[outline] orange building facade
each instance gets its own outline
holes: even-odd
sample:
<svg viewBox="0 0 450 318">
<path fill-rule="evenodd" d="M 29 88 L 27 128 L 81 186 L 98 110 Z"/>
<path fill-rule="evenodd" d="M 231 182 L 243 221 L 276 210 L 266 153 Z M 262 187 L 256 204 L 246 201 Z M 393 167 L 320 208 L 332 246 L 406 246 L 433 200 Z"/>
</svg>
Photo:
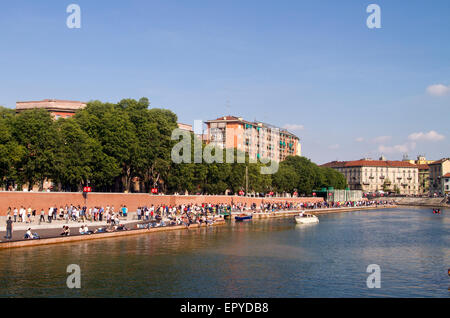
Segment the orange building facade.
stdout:
<svg viewBox="0 0 450 318">
<path fill-rule="evenodd" d="M 258 159 L 267 158 L 274 161 L 283 161 L 288 156 L 301 155 L 301 146 L 298 137 L 284 129 L 260 122 L 251 122 L 239 117 L 229 116 L 225 116 L 216 119 L 207 121 L 206 141 L 222 148 L 234 148 L 249 154 L 250 159 Z"/>
</svg>

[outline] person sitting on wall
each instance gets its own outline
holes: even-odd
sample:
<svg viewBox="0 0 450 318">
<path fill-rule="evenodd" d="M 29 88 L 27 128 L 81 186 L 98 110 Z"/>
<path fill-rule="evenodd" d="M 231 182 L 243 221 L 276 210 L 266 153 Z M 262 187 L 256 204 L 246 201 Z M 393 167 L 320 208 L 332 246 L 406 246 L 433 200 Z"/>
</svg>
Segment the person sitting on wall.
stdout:
<svg viewBox="0 0 450 318">
<path fill-rule="evenodd" d="M 99 227 L 101 228 L 97 228 L 94 232 L 95 233 L 105 233 L 107 232 L 107 228 L 105 227 Z"/>
<path fill-rule="evenodd" d="M 24 236 L 24 239 L 34 239 L 34 236 L 31 231 L 31 227 L 30 229 L 29 227 Z"/>
<path fill-rule="evenodd" d="M 87 225 L 84 225 L 84 231 L 85 233 L 83 234 L 94 234 L 92 233 L 94 232 L 89 230 Z"/>
<path fill-rule="evenodd" d="M 86 235 L 93 234 L 93 232 L 88 229 L 87 225 L 82 225 L 79 230 L 80 234 L 82 235 Z"/>
<path fill-rule="evenodd" d="M 61 234 L 60 232 L 60 236 L 68 236 L 70 235 L 70 231 L 69 226 L 63 226 L 63 230 Z"/>
<path fill-rule="evenodd" d="M 117 231 L 127 231 L 128 229 L 122 224 L 121 224 L 115 227 L 116 232 Z"/>
<path fill-rule="evenodd" d="M 95 234 L 98 233 L 102 233 L 113 232 L 113 230 L 108 228 L 105 226 L 101 227 L 100 227 L 96 229 L 93 233 Z M 90 232 L 92 232 L 91 230 Z"/>
</svg>

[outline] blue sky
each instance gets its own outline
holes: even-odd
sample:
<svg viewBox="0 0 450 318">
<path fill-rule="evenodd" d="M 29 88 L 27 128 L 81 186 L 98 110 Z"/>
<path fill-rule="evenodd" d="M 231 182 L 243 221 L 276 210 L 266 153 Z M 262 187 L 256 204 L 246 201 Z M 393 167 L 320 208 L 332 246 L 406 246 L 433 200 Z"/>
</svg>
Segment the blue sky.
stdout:
<svg viewBox="0 0 450 318">
<path fill-rule="evenodd" d="M 169 108 L 177 114 L 181 122 L 192 124 L 195 119 L 207 120 L 231 114 L 291 128 L 302 140 L 304 155 L 319 163 L 334 160 L 350 160 L 369 156 L 376 159 L 382 152 L 390 159 L 400 159 L 405 151 L 412 157 L 422 154 L 434 159 L 450 155 L 450 4 L 449 0 L 421 1 L 299 1 L 213 1 L 105 1 L 57 0 L 23 1 L 3 1 L 0 7 L 0 105 L 14 107 L 16 101 L 52 98 L 88 101 L 94 99 L 115 102 L 123 98 L 149 97 L 153 107 Z M 76 2 L 81 8 L 82 29 L 68 29 L 66 25 L 66 6 Z M 368 29 L 366 7 L 374 2 L 381 7 L 382 29 Z"/>
</svg>

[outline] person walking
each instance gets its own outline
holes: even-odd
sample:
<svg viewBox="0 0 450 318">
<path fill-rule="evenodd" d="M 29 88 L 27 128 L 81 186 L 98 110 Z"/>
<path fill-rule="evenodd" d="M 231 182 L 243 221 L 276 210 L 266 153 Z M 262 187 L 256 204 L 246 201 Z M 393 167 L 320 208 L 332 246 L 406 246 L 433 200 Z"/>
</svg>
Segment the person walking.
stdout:
<svg viewBox="0 0 450 318">
<path fill-rule="evenodd" d="M 39 224 L 42 222 L 46 223 L 45 222 L 45 211 L 42 207 L 40 214 Z"/>
<path fill-rule="evenodd" d="M 27 218 L 26 223 L 31 223 L 31 218 L 32 210 L 30 206 L 27 210 Z"/>
<path fill-rule="evenodd" d="M 137 217 L 140 222 L 141 219 L 141 207 L 138 207 L 137 210 Z"/>
<path fill-rule="evenodd" d="M 21 206 L 19 210 L 19 223 L 20 223 L 24 222 L 23 211 L 23 206 Z"/>
<path fill-rule="evenodd" d="M 53 207 L 50 207 L 48 213 L 48 223 L 51 223 L 52 221 L 53 211 Z"/>
<path fill-rule="evenodd" d="M 7 221 L 6 222 L 6 234 L 5 238 L 8 240 L 12 239 L 12 233 L 13 229 L 12 225 L 13 221 L 12 221 L 10 216 L 9 216 Z"/>
</svg>

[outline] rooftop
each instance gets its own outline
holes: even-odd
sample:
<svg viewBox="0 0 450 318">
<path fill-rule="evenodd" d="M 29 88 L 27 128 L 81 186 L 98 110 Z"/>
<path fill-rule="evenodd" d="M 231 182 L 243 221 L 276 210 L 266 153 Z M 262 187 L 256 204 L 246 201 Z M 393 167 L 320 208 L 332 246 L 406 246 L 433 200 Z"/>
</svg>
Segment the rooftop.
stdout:
<svg viewBox="0 0 450 318">
<path fill-rule="evenodd" d="M 180 123 L 176 123 L 178 124 L 178 128 L 183 130 L 192 131 L 193 131 L 193 129 L 192 125 L 182 123 L 178 122 Z"/>
<path fill-rule="evenodd" d="M 409 163 L 410 162 L 400 161 L 378 160 L 370 160 L 360 159 L 362 160 L 350 161 L 334 161 L 321 165 L 327 167 L 336 168 L 341 167 L 339 168 L 350 167 L 360 167 L 364 166 L 375 167 L 396 167 L 413 168 L 417 168 L 417 165 Z"/>
<path fill-rule="evenodd" d="M 239 122 L 244 124 L 248 124 L 254 126 L 260 126 L 265 127 L 271 129 L 278 129 L 281 133 L 292 136 L 298 139 L 298 137 L 294 134 L 288 131 L 287 129 L 278 127 L 273 125 L 261 122 L 253 122 L 244 120 L 242 117 L 238 117 L 229 115 L 230 116 L 223 116 L 213 120 L 209 120 L 205 122 L 207 123 L 228 122 Z"/>
<path fill-rule="evenodd" d="M 63 100 L 53 99 L 46 99 L 39 101 L 20 101 L 16 102 L 16 111 L 25 110 L 36 108 L 41 108 L 49 110 L 60 111 L 58 110 L 67 111 L 75 111 L 82 108 L 86 107 L 86 103 L 78 101 Z"/>
<path fill-rule="evenodd" d="M 429 164 L 431 165 L 440 164 L 446 161 L 450 160 L 450 158 L 444 158 L 439 160 L 438 160 L 431 163 Z"/>
</svg>

